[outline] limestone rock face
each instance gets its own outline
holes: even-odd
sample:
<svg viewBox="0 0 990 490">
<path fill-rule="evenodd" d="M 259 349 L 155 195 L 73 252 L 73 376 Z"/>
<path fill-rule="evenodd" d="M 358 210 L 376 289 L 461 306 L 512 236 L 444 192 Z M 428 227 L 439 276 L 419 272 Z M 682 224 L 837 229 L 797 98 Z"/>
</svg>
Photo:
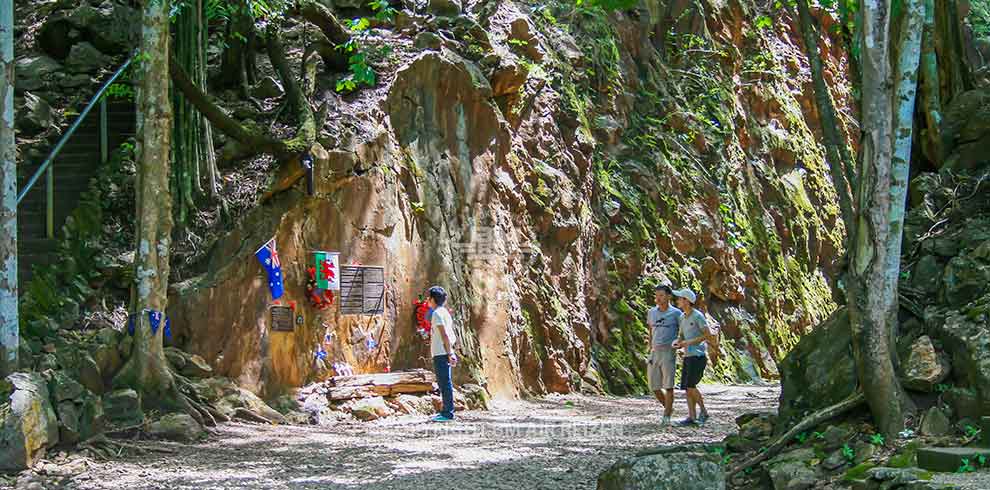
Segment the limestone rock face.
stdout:
<svg viewBox="0 0 990 490">
<path fill-rule="evenodd" d="M 912 344 L 910 352 L 903 366 L 902 382 L 906 388 L 924 392 L 932 392 L 936 386 L 948 377 L 950 372 L 949 362 L 945 355 L 937 351 L 928 336 L 922 335 Z"/>
<path fill-rule="evenodd" d="M 619 461 L 599 476 L 597 490 L 725 490 L 725 479 L 720 458 L 698 446 L 664 448 L 654 454 L 642 454 Z"/>
<path fill-rule="evenodd" d="M 694 81 L 657 75 L 672 71 L 657 65 L 654 34 L 674 28 L 699 35 L 712 50 L 733 50 L 746 32 L 738 11 L 723 3 L 706 14 L 713 26 L 683 3 L 642 17 L 640 21 L 562 27 L 516 2 L 423 1 L 405 2 L 396 17 L 396 59 L 374 90 L 361 91 L 361 105 L 344 102 L 353 120 L 345 130 L 331 118 L 313 149 L 315 194 L 307 197 L 290 188 L 244 216 L 213 244 L 194 274 L 172 285 L 169 303 L 175 346 L 201 357 L 219 374 L 268 400 L 334 374 L 334 364 L 346 361 L 357 374 L 428 366 L 428 345 L 416 337 L 411 304 L 428 285 L 441 284 L 448 290 L 463 363 L 453 371 L 456 385 L 478 384 L 494 397 L 553 392 L 635 392 L 645 388 L 645 361 L 641 353 L 644 314 L 651 305 L 652 285 L 667 281 L 698 288 L 706 311 L 727 341 L 710 349 L 711 361 L 726 378 L 756 380 L 775 378 L 783 347 L 763 344 L 768 339 L 795 339 L 834 310 L 831 287 L 842 238 L 826 165 L 813 133 L 818 129 L 811 97 L 796 97 L 805 87 L 787 77 L 764 84 L 737 84 L 732 75 L 748 69 L 739 65 L 714 74 L 729 90 L 703 112 L 680 103 L 709 95 L 689 93 Z M 342 262 L 386 267 L 385 315 L 380 320 L 310 308 L 303 289 L 313 250 L 340 251 Z M 274 235 L 287 285 L 281 305 L 296 304 L 293 332 L 271 331 L 271 297 L 252 253 Z M 780 37 L 769 31 L 760 34 L 759 50 L 784 49 L 772 58 L 799 60 L 796 31 Z M 275 179 L 288 178 L 295 167 L 284 164 Z M 826 52 L 827 65 L 840 66 L 838 54 Z M 260 118 L 234 109 L 235 117 Z M 662 124 L 649 118 L 670 113 Z M 387 354 L 373 347 L 387 343 Z"/>
<path fill-rule="evenodd" d="M 13 389 L 8 400 L 3 400 L 0 435 L 0 471 L 19 471 L 30 467 L 45 455 L 45 451 L 59 442 L 59 430 L 55 412 L 50 402 L 48 385 L 38 373 L 13 373 L 5 379 Z"/>
</svg>

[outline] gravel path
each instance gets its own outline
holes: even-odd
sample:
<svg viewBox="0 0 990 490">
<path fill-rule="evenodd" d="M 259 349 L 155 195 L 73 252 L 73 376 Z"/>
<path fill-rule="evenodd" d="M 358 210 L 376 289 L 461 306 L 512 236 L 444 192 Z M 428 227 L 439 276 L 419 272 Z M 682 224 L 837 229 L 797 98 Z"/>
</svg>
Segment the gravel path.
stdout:
<svg viewBox="0 0 990 490">
<path fill-rule="evenodd" d="M 734 426 L 734 417 L 746 411 L 775 410 L 778 394 L 777 387 L 703 386 L 707 405 L 713 417 L 704 428 L 659 428 L 656 402 L 646 398 L 593 397 L 576 395 L 554 396 L 528 401 L 497 401 L 491 411 L 459 412 L 457 421 L 445 424 L 431 424 L 422 416 L 400 416 L 368 423 L 352 422 L 328 427 L 266 426 L 226 423 L 205 443 L 185 446 L 167 442 L 144 443 L 175 450 L 175 454 L 148 454 L 132 459 L 97 463 L 67 482 L 63 488 L 84 489 L 441 489 L 594 489 L 598 474 L 621 457 L 650 446 L 688 442 L 721 440 Z M 687 412 L 684 400 L 678 397 L 675 418 Z"/>
</svg>

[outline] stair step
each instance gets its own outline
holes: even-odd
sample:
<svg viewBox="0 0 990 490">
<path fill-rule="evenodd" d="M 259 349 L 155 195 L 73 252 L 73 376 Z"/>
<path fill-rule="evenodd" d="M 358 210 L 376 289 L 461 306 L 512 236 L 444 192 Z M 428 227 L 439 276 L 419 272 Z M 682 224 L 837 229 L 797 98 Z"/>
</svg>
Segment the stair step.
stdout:
<svg viewBox="0 0 990 490">
<path fill-rule="evenodd" d="M 918 449 L 917 454 L 918 466 L 923 469 L 930 471 L 955 473 L 963 464 L 962 459 L 967 459 L 972 462 L 976 457 L 983 456 L 990 459 L 990 448 L 968 447 L 929 447 Z"/>
</svg>

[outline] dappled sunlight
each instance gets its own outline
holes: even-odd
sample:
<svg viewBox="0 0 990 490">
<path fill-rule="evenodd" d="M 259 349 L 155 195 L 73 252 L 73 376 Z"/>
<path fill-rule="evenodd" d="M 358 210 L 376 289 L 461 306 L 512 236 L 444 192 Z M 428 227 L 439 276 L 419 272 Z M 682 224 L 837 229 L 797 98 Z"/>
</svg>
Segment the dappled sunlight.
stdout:
<svg viewBox="0 0 990 490">
<path fill-rule="evenodd" d="M 353 421 L 327 426 L 268 426 L 233 423 L 218 426 L 217 435 L 198 445 L 182 445 L 163 441 L 141 443 L 151 447 L 177 451 L 173 454 L 148 453 L 135 460 L 109 461 L 73 481 L 73 488 L 85 489 L 220 488 L 257 489 L 283 488 L 316 489 L 353 488 L 370 489 L 411 488 L 442 484 L 459 488 L 594 488 L 597 475 L 618 459 L 655 445 L 720 440 L 735 427 L 734 416 L 745 411 L 773 410 L 778 394 L 776 387 L 703 386 L 713 418 L 704 428 L 659 428 L 657 414 L 658 404 L 648 397 L 628 398 L 570 395 L 528 400 L 497 400 L 490 411 L 458 412 L 456 421 L 442 424 L 430 423 L 425 416 L 401 416 L 365 423 Z M 676 400 L 676 416 L 684 413 L 683 399 Z"/>
</svg>

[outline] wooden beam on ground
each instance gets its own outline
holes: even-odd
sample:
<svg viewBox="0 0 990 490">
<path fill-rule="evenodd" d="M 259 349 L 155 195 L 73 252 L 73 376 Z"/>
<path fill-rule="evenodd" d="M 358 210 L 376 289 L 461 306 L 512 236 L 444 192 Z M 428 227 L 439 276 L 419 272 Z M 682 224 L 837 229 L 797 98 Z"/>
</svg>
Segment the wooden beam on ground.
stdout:
<svg viewBox="0 0 990 490">
<path fill-rule="evenodd" d="M 331 377 L 326 383 L 328 400 L 334 401 L 375 396 L 391 396 L 404 393 L 427 393 L 431 391 L 436 380 L 435 376 L 432 372 L 421 369 L 416 370 L 388 373 Z"/>
</svg>

